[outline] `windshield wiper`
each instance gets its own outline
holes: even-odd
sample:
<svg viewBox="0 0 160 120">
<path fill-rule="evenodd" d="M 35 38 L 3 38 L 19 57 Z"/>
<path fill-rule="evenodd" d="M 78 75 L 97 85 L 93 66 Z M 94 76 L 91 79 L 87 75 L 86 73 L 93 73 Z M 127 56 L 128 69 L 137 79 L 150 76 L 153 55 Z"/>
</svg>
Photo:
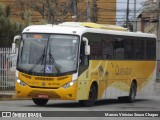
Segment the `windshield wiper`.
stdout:
<svg viewBox="0 0 160 120">
<path fill-rule="evenodd" d="M 35 67 L 42 61 L 42 65 L 43 63 L 43 61 L 46 55 L 45 53 L 46 49 L 46 45 L 45 44 L 43 53 L 38 62 L 31 67 L 28 72 L 32 72 Z"/>
<path fill-rule="evenodd" d="M 50 51 L 49 49 L 49 61 L 52 60 L 54 62 L 52 64 L 54 65 L 58 74 L 62 73 L 61 72 L 59 67 L 55 61 L 54 57 L 53 56 Z"/>
</svg>

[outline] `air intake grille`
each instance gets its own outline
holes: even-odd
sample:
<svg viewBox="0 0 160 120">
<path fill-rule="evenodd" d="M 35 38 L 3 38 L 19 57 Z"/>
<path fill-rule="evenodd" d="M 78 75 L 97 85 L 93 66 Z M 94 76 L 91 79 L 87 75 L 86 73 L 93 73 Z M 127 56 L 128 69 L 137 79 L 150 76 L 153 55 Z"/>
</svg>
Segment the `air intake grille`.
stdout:
<svg viewBox="0 0 160 120">
<path fill-rule="evenodd" d="M 55 79 L 53 78 L 41 77 L 35 77 L 35 80 L 43 80 L 50 81 Z"/>
</svg>

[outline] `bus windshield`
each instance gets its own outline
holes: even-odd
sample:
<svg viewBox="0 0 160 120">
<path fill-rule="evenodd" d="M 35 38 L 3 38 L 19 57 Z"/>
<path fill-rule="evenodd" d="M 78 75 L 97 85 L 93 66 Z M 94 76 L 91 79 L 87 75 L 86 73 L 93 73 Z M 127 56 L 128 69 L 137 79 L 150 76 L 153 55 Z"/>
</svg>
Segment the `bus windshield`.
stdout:
<svg viewBox="0 0 160 120">
<path fill-rule="evenodd" d="M 41 75 L 48 74 L 60 74 L 65 73 L 72 72 L 76 71 L 77 67 L 78 58 L 79 38 L 78 36 L 70 35 L 66 35 L 46 34 L 23 34 L 22 36 L 22 40 L 21 40 L 17 68 L 17 69 L 32 73 L 33 74 L 43 74 Z"/>
</svg>

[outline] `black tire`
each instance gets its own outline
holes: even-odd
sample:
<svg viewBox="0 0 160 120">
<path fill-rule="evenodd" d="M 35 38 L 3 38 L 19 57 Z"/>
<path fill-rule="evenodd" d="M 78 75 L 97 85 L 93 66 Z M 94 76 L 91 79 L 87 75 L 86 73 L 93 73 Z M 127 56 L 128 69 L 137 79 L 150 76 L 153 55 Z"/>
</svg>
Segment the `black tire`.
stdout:
<svg viewBox="0 0 160 120">
<path fill-rule="evenodd" d="M 89 107 L 93 106 L 95 102 L 95 101 L 97 98 L 97 91 L 94 85 L 92 85 L 90 89 L 89 95 L 89 99 L 87 100 L 79 100 L 79 102 L 82 106 Z"/>
<path fill-rule="evenodd" d="M 126 96 L 118 97 L 118 100 L 123 103 L 124 102 L 126 102 L 133 103 L 135 100 L 137 88 L 135 84 L 136 83 L 132 83 L 130 89 L 130 91 L 129 96 Z"/>
<path fill-rule="evenodd" d="M 48 99 L 44 99 L 36 98 L 32 98 L 33 102 L 37 105 L 46 105 L 46 104 L 48 101 Z"/>
<path fill-rule="evenodd" d="M 128 102 L 133 103 L 135 100 L 137 88 L 135 84 L 136 83 L 132 83 L 130 89 L 130 93 L 128 98 Z"/>
</svg>

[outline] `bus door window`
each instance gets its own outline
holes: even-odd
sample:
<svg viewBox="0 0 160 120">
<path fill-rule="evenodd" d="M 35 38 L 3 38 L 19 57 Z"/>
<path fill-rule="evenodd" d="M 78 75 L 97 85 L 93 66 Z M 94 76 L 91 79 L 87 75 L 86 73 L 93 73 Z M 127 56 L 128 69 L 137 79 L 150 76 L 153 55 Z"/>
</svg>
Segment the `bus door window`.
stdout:
<svg viewBox="0 0 160 120">
<path fill-rule="evenodd" d="M 80 59 L 81 65 L 86 66 L 90 65 L 89 64 L 89 57 L 85 55 L 85 43 L 83 42 L 82 41 L 81 46 L 80 50 L 81 48 L 80 53 Z"/>
<path fill-rule="evenodd" d="M 79 71 L 79 75 L 85 71 L 88 67 L 89 63 L 89 56 L 86 56 L 85 53 L 85 43 L 83 42 L 81 42 L 80 53 L 80 62 Z"/>
</svg>

